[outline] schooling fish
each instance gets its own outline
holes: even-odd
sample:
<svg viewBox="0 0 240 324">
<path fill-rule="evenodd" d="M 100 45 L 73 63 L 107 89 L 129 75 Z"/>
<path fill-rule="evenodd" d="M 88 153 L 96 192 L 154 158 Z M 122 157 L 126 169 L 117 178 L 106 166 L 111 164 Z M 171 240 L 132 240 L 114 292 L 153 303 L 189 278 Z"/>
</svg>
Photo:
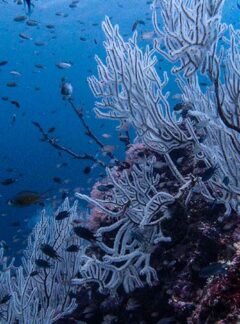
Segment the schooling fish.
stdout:
<svg viewBox="0 0 240 324">
<path fill-rule="evenodd" d="M 73 92 L 73 88 L 71 84 L 72 83 L 66 82 L 63 81 L 61 87 L 61 93 L 65 99 L 69 99 L 72 95 Z"/>
<path fill-rule="evenodd" d="M 47 244 L 43 243 L 45 244 L 41 244 L 40 248 L 43 253 L 49 257 L 53 259 L 61 260 L 63 258 L 59 256 L 57 252 L 51 245 Z"/>
<path fill-rule="evenodd" d="M 40 259 L 36 259 L 35 262 L 36 266 L 40 268 L 46 268 L 44 269 L 49 268 L 50 268 L 52 267 L 49 262 L 43 259 L 39 258 Z"/>
<path fill-rule="evenodd" d="M 44 197 L 44 194 L 32 191 L 23 191 L 18 193 L 17 193 L 15 197 L 14 197 L 8 201 L 8 204 L 11 205 L 18 207 L 25 207 L 36 204 L 41 202 L 43 197 Z"/>
<path fill-rule="evenodd" d="M 16 182 L 17 180 L 18 179 L 10 178 L 6 178 L 8 179 L 1 180 L 0 183 L 5 186 L 11 185 L 12 184 Z"/>
<path fill-rule="evenodd" d="M 58 213 L 55 217 L 55 220 L 62 220 L 69 217 L 70 216 L 70 212 L 66 210 L 64 211 L 62 211 Z"/>
<path fill-rule="evenodd" d="M 84 227 L 80 226 L 76 226 L 78 227 L 74 227 L 73 230 L 76 235 L 86 240 L 91 241 L 95 241 L 96 239 L 93 232 L 92 232 L 88 229 Z"/>
<path fill-rule="evenodd" d="M 67 253 L 68 252 L 74 253 L 79 251 L 79 247 L 78 246 L 73 244 L 73 245 L 68 246 L 66 249 Z"/>
</svg>

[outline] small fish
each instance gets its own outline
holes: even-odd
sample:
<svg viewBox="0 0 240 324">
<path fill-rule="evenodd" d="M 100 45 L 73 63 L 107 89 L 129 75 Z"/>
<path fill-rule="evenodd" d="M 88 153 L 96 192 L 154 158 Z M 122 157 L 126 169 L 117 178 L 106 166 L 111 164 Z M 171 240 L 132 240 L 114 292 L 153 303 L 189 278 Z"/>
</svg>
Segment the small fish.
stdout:
<svg viewBox="0 0 240 324">
<path fill-rule="evenodd" d="M 33 277 L 39 274 L 40 273 L 36 270 L 34 271 L 33 271 L 28 275 L 31 277 Z"/>
<path fill-rule="evenodd" d="M 45 68 L 44 67 L 44 65 L 42 64 L 35 64 L 35 67 L 41 69 Z"/>
<path fill-rule="evenodd" d="M 5 186 L 7 186 L 13 184 L 17 181 L 17 179 L 11 178 L 6 178 L 8 179 L 1 180 L 0 183 Z"/>
<path fill-rule="evenodd" d="M 55 217 L 56 220 L 62 220 L 69 217 L 70 216 L 70 212 L 68 211 L 62 211 L 58 213 Z"/>
<path fill-rule="evenodd" d="M 138 25 L 138 24 L 145 25 L 145 22 L 142 20 L 138 20 L 136 21 L 135 21 L 132 27 L 132 31 L 133 33 L 136 29 Z"/>
<path fill-rule="evenodd" d="M 53 181 L 58 184 L 62 184 L 62 179 L 59 177 L 53 177 Z"/>
<path fill-rule="evenodd" d="M 0 66 L 3 66 L 7 64 L 9 62 L 7 61 L 0 61 Z"/>
<path fill-rule="evenodd" d="M 102 137 L 107 139 L 111 137 L 111 135 L 106 133 L 105 133 L 101 135 L 103 136 Z"/>
<path fill-rule="evenodd" d="M 60 69 L 67 69 L 73 66 L 72 65 L 72 64 L 68 62 L 59 62 L 61 63 L 57 63 L 56 66 Z"/>
<path fill-rule="evenodd" d="M 36 266 L 40 268 L 46 268 L 44 269 L 49 268 L 50 268 L 52 267 L 49 262 L 43 259 L 39 258 L 40 259 L 36 259 L 35 262 Z"/>
<path fill-rule="evenodd" d="M 26 20 L 27 18 L 27 16 L 25 16 L 19 15 L 21 16 L 16 16 L 14 19 L 15 22 L 21 22 Z"/>
<path fill-rule="evenodd" d="M 86 228 L 81 226 L 76 226 L 78 227 L 73 227 L 73 230 L 76 235 L 86 240 L 91 241 L 95 241 L 96 239 L 93 232 Z"/>
<path fill-rule="evenodd" d="M 240 0 L 237 0 L 237 8 L 240 9 Z"/>
<path fill-rule="evenodd" d="M 8 101 L 9 98 L 7 96 L 3 96 L 1 99 L 4 101 Z"/>
<path fill-rule="evenodd" d="M 73 92 L 73 88 L 71 84 L 72 83 L 66 82 L 63 81 L 61 87 L 61 93 L 65 99 L 69 99 L 72 95 Z"/>
<path fill-rule="evenodd" d="M 35 20 L 29 19 L 31 20 L 29 20 L 25 23 L 29 26 L 33 27 L 38 25 L 38 22 Z"/>
<path fill-rule="evenodd" d="M 21 73 L 15 70 L 13 70 L 9 72 L 11 73 L 9 74 L 16 76 L 21 76 Z"/>
<path fill-rule="evenodd" d="M 59 256 L 57 252 L 51 245 L 47 244 L 43 243 L 45 244 L 41 244 L 40 248 L 43 253 L 49 257 L 53 259 L 61 260 L 64 259 L 60 256 Z"/>
<path fill-rule="evenodd" d="M 97 191 L 98 190 L 102 192 L 105 192 L 110 190 L 115 187 L 113 186 L 115 185 L 110 184 L 108 185 L 100 185 L 97 187 Z"/>
<path fill-rule="evenodd" d="M 12 223 L 11 221 L 11 226 L 16 227 L 22 226 L 20 225 L 22 224 L 18 221 L 13 221 Z"/>
<path fill-rule="evenodd" d="M 7 85 L 7 87 L 16 87 L 17 85 L 17 83 L 15 82 L 9 82 L 5 85 Z"/>
<path fill-rule="evenodd" d="M 31 36 L 28 35 L 24 33 L 20 33 L 19 36 L 21 38 L 25 40 L 32 40 Z"/>
<path fill-rule="evenodd" d="M 46 24 L 46 26 L 45 24 L 46 28 L 50 29 L 54 29 L 56 27 L 52 24 Z"/>
<path fill-rule="evenodd" d="M 50 127 L 52 128 L 49 128 L 47 132 L 50 133 L 54 132 L 56 129 L 55 127 Z"/>
<path fill-rule="evenodd" d="M 210 167 L 206 170 L 205 171 L 201 177 L 203 182 L 210 180 L 210 179 L 214 174 L 216 170 L 219 167 L 216 165 L 212 167 Z"/>
<path fill-rule="evenodd" d="M 11 100 L 11 104 L 15 105 L 17 108 L 20 108 L 20 106 L 19 102 L 15 100 Z"/>
<path fill-rule="evenodd" d="M 79 247 L 78 246 L 73 244 L 74 245 L 71 245 L 65 249 L 67 250 L 65 251 L 69 252 L 74 253 L 79 251 Z"/>
<path fill-rule="evenodd" d="M 44 195 L 37 192 L 29 191 L 21 191 L 23 192 L 19 192 L 14 198 L 9 200 L 7 204 L 12 205 L 18 207 L 25 207 L 36 204 L 41 202 Z"/>
<path fill-rule="evenodd" d="M 110 153 L 114 151 L 115 150 L 115 146 L 113 145 L 105 145 L 102 149 L 102 151 L 106 153 Z"/>
<path fill-rule="evenodd" d="M 43 41 L 36 41 L 34 44 L 37 46 L 44 46 L 47 44 Z"/>
<path fill-rule="evenodd" d="M 6 294 L 8 295 L 3 296 L 0 301 L 0 305 L 5 304 L 10 300 L 11 296 L 10 294 Z"/>
<path fill-rule="evenodd" d="M 89 174 L 91 171 L 91 167 L 87 166 L 83 169 L 83 173 L 85 174 Z"/>
<path fill-rule="evenodd" d="M 81 42 L 82 41 L 86 41 L 87 39 L 84 37 L 80 37 Z"/>
</svg>

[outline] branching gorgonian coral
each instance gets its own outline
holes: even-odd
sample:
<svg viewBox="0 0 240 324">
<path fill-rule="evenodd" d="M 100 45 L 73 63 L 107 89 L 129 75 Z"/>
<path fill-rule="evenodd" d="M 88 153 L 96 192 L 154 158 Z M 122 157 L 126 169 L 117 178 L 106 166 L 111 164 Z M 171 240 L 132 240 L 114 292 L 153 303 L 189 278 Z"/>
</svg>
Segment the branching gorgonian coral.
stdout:
<svg viewBox="0 0 240 324">
<path fill-rule="evenodd" d="M 174 148 L 189 140 L 187 135 L 180 129 L 176 120 L 171 114 L 169 104 L 167 100 L 169 93 L 163 94 L 163 91 L 168 81 L 167 73 L 164 73 L 164 80 L 161 81 L 155 70 L 156 58 L 152 56 L 153 52 L 147 47 L 144 54 L 137 45 L 137 33 L 126 43 L 119 34 L 118 26 L 113 27 L 107 17 L 102 26 L 106 36 L 106 40 L 104 44 L 107 53 L 106 66 L 97 56 L 99 79 L 94 76 L 88 79 L 90 87 L 97 98 L 102 98 L 102 102 L 97 102 L 95 111 L 98 117 L 105 118 L 116 119 L 121 122 L 126 120 L 133 125 L 137 132 L 138 137 L 151 148 L 160 152 L 165 153 Z"/>
<path fill-rule="evenodd" d="M 155 0 L 153 4 L 153 22 L 155 30 L 158 36 L 158 40 L 155 41 L 155 47 L 159 53 L 163 55 L 172 62 L 180 61 L 180 66 L 172 69 L 173 74 L 183 71 L 185 77 L 189 77 L 206 63 L 208 54 L 215 50 L 216 43 L 226 28 L 226 25 L 220 23 L 222 7 L 223 7 L 224 0 L 209 1 L 209 0 Z M 164 22 L 164 26 L 162 30 L 158 27 L 158 11 L 159 7 Z M 165 47 L 167 52 L 161 48 L 161 42 Z"/>
<path fill-rule="evenodd" d="M 71 235 L 72 229 L 71 223 L 78 218 L 76 210 L 77 206 L 76 202 L 71 208 L 67 198 L 62 206 L 52 215 L 44 211 L 41 216 L 41 220 L 35 227 L 28 240 L 28 245 L 25 251 L 22 260 L 22 266 L 8 269 L 4 279 L 4 287 L 7 287 L 7 293 L 10 297 L 8 308 L 5 312 L 4 319 L 1 323 L 16 323 L 17 320 L 22 324 L 52 323 L 63 316 L 73 311 L 76 306 L 74 295 L 77 289 L 70 285 L 71 279 L 76 276 L 80 263 L 79 256 L 83 253 L 80 246 L 81 241 L 78 237 Z M 71 252 L 66 249 L 72 245 L 79 247 L 79 251 Z M 1 288 L 3 287 L 1 282 Z"/>
<path fill-rule="evenodd" d="M 211 202 L 225 204 L 226 210 L 225 215 L 229 215 L 233 209 L 238 212 L 239 181 L 240 177 L 238 168 L 240 152 L 239 127 L 239 48 L 239 34 L 230 25 L 230 42 L 224 35 L 228 26 L 220 22 L 224 1 L 190 0 L 156 0 L 153 5 L 153 22 L 156 34 L 155 49 L 172 62 L 180 63 L 179 67 L 175 66 L 171 71 L 177 75 L 177 82 L 182 93 L 180 102 L 172 112 L 168 100 L 168 92 L 164 94 L 164 88 L 167 87 L 168 79 L 165 71 L 163 83 L 159 78 L 154 67 L 157 58 L 153 56 L 154 51 L 147 47 L 145 54 L 137 47 L 136 34 L 126 43 L 119 34 L 118 26 L 113 27 L 107 18 L 102 26 L 107 39 L 104 44 L 107 54 L 106 65 L 97 56 L 98 70 L 98 79 L 94 77 L 89 78 L 89 84 L 95 96 L 102 99 L 95 104 L 97 117 L 114 119 L 121 122 L 128 121 L 135 129 L 137 134 L 136 143 L 142 143 L 153 152 L 163 155 L 172 173 L 178 180 L 179 190 L 175 196 L 159 189 L 158 184 L 159 179 L 153 171 L 152 166 L 153 162 L 150 158 L 143 164 L 136 163 L 128 173 L 126 169 L 120 177 L 114 177 L 113 171 L 107 171 L 109 182 L 114 185 L 109 199 L 94 199 L 82 194 L 76 194 L 80 198 L 86 200 L 112 218 L 112 224 L 98 229 L 96 234 L 99 239 L 97 243 L 102 252 L 98 255 L 87 255 L 82 258 L 81 278 L 73 281 L 78 284 L 91 281 L 98 281 L 101 292 L 106 288 L 115 291 L 122 282 L 126 292 L 143 285 L 145 281 L 151 285 L 156 278 L 156 272 L 150 265 L 150 257 L 157 243 L 167 239 L 162 233 L 161 222 L 170 217 L 169 206 L 177 200 L 186 189 L 188 193 L 185 203 L 189 202 L 193 192 L 197 192 Z M 183 176 L 177 167 L 172 154 L 175 150 L 183 149 L 190 146 L 193 157 L 193 166 L 200 160 L 205 164 L 205 171 L 202 175 L 190 174 Z M 222 71 L 223 57 L 227 49 L 219 45 L 221 38 L 229 47 L 225 63 L 225 71 Z M 200 80 L 201 77 L 208 78 L 209 85 L 203 91 Z M 159 7 L 162 15 L 162 30 L 158 22 L 158 11 Z"/>
<path fill-rule="evenodd" d="M 97 244 L 100 248 L 103 254 L 103 259 L 101 262 L 94 254 L 92 257 L 84 256 L 80 272 L 82 278 L 73 280 L 79 284 L 94 280 L 98 282 L 101 290 L 108 289 L 115 291 L 122 283 L 126 292 L 142 286 L 145 280 L 150 286 L 157 278 L 156 271 L 150 266 L 150 258 L 152 253 L 159 242 L 171 240 L 162 233 L 161 225 L 163 221 L 171 217 L 168 206 L 175 202 L 175 198 L 170 194 L 157 189 L 160 183 L 160 178 L 159 174 L 154 174 L 154 164 L 157 160 L 153 157 L 138 165 L 134 165 L 130 174 L 125 170 L 119 178 L 113 171 L 107 170 L 108 182 L 112 184 L 113 188 L 111 189 L 112 199 L 107 200 L 93 199 L 85 195 L 77 193 L 76 196 L 87 201 L 93 205 L 104 211 L 105 214 L 112 218 L 112 224 L 108 226 L 102 227 L 96 232 Z M 113 242 L 109 242 L 105 237 L 106 234 L 114 237 Z M 115 211 L 105 206 L 111 205 L 115 207 Z"/>
</svg>

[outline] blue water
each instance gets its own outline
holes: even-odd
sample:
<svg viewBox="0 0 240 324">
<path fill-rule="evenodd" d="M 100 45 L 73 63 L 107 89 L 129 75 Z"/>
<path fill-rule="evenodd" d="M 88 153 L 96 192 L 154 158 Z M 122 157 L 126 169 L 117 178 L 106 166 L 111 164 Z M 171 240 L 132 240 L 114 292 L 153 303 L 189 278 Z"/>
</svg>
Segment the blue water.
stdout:
<svg viewBox="0 0 240 324">
<path fill-rule="evenodd" d="M 79 153 L 87 153 L 95 155 L 98 151 L 96 144 L 89 142 L 89 138 L 85 134 L 80 122 L 67 102 L 63 100 L 60 91 L 61 78 L 65 77 L 72 84 L 74 91 L 73 98 L 76 105 L 83 108 L 86 121 L 103 143 L 116 146 L 115 154 L 119 159 L 123 158 L 123 147 L 117 137 L 116 124 L 109 121 L 96 119 L 93 110 L 95 100 L 88 86 L 86 80 L 89 75 L 96 74 L 95 53 L 104 59 L 105 54 L 103 46 L 104 35 L 101 29 L 101 23 L 106 15 L 110 16 L 113 24 L 119 24 L 121 33 L 125 39 L 131 36 L 133 23 L 138 19 L 144 20 L 145 25 L 138 25 L 137 29 L 139 33 L 152 30 L 151 14 L 147 0 L 80 0 L 75 9 L 69 8 L 70 1 L 56 0 L 41 0 L 35 2 L 30 18 L 38 22 L 38 26 L 27 26 L 25 22 L 15 22 L 14 17 L 21 15 L 26 15 L 26 11 L 23 5 L 17 5 L 14 1 L 0 2 L 0 61 L 9 61 L 6 65 L 0 67 L 0 97 L 9 96 L 9 101 L 0 100 L 0 180 L 8 178 L 16 178 L 17 182 L 8 186 L 0 185 L 0 240 L 5 240 L 10 247 L 9 253 L 14 254 L 24 247 L 26 238 L 33 225 L 41 207 L 37 205 L 25 208 L 17 208 L 6 203 L 20 191 L 29 190 L 41 193 L 47 192 L 45 204 L 51 207 L 61 202 L 61 190 L 68 191 L 71 198 L 76 190 L 89 192 L 97 178 L 104 170 L 98 166 L 88 175 L 83 173 L 84 167 L 94 164 L 90 161 L 75 160 L 64 153 L 60 156 L 58 152 L 47 143 L 40 141 L 40 134 L 31 121 L 38 121 L 45 130 L 56 126 L 56 130 L 52 135 L 57 137 L 61 143 Z M 235 1 L 227 0 L 225 6 L 223 20 L 235 24 L 235 28 L 239 28 L 239 10 Z M 74 63 L 71 68 L 63 70 L 57 69 L 56 64 L 62 61 Z M 157 65 L 161 76 L 162 70 L 168 69 L 167 63 Z M 59 177 L 67 183 L 57 184 L 53 181 L 52 177 Z M 19 37 L 20 32 L 30 36 L 32 40 L 24 40 Z M 142 41 L 139 37 L 139 46 L 144 48 L 148 42 L 151 46 L 151 41 Z M 5 85 L 9 82 L 16 82 L 18 87 L 10 88 Z M 20 109 L 16 107 L 9 102 L 16 99 L 20 104 Z M 14 227 L 10 224 L 16 220 L 21 222 L 21 227 Z M 14 76 L 9 73 L 13 70 L 20 72 L 22 76 Z M 55 12 L 62 12 L 69 15 L 67 17 L 57 16 Z M 35 46 L 35 41 L 43 41 L 45 46 Z M 170 89 L 174 93 L 176 86 L 173 80 Z M 106 139 L 102 138 L 103 133 L 111 134 L 110 138 Z M 68 167 L 58 167 L 62 162 L 68 162 Z M 56 27 L 52 29 L 46 28 L 46 24 L 52 24 Z M 43 64 L 43 69 L 36 68 L 34 64 Z M 14 173 L 7 172 L 6 168 L 14 168 Z M 14 113 L 16 117 L 16 122 L 12 123 Z M 79 37 L 84 37 L 87 41 L 81 41 Z M 34 89 L 39 86 L 39 90 Z"/>
</svg>

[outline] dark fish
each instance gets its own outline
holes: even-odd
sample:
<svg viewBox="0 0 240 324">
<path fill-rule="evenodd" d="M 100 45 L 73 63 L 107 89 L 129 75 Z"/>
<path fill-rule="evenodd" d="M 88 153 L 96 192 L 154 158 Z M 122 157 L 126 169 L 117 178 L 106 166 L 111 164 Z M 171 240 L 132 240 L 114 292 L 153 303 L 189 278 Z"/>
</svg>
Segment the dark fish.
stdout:
<svg viewBox="0 0 240 324">
<path fill-rule="evenodd" d="M 86 240 L 91 241 L 95 241 L 96 239 L 93 232 L 86 228 L 81 226 L 76 226 L 78 227 L 73 227 L 73 230 L 76 235 Z"/>
<path fill-rule="evenodd" d="M 104 192 L 108 191 L 114 187 L 112 184 L 108 184 L 110 185 L 100 185 L 97 187 L 97 191 L 98 190 L 102 192 Z"/>
<path fill-rule="evenodd" d="M 15 22 L 21 22 L 27 19 L 27 17 L 25 16 L 16 16 L 14 19 Z"/>
<path fill-rule="evenodd" d="M 31 37 L 28 35 L 24 33 L 20 33 L 19 36 L 21 38 L 25 40 L 31 40 Z"/>
<path fill-rule="evenodd" d="M 87 39 L 84 37 L 80 37 L 81 42 L 82 41 L 86 41 Z"/>
<path fill-rule="evenodd" d="M 61 260 L 63 258 L 59 256 L 57 252 L 51 245 L 47 244 L 41 244 L 40 248 L 43 253 L 49 257 L 53 259 Z"/>
<path fill-rule="evenodd" d="M 34 44 L 37 46 L 44 46 L 47 44 L 43 41 L 36 41 Z"/>
<path fill-rule="evenodd" d="M 15 227 L 19 227 L 21 225 L 19 221 L 13 221 L 12 223 L 11 221 L 11 226 Z"/>
<path fill-rule="evenodd" d="M 11 178 L 6 178 L 8 179 L 1 180 L 0 183 L 3 185 L 7 186 L 13 184 L 17 181 L 17 179 Z"/>
<path fill-rule="evenodd" d="M 33 277 L 39 274 L 40 273 L 36 270 L 34 271 L 33 271 L 29 274 L 31 278 L 32 277 Z"/>
<path fill-rule="evenodd" d="M 0 301 L 0 305 L 4 304 L 8 302 L 10 300 L 11 296 L 12 295 L 8 294 L 4 296 L 3 296 L 1 300 Z"/>
<path fill-rule="evenodd" d="M 91 171 L 91 167 L 88 166 L 84 168 L 83 171 L 84 174 L 89 174 Z"/>
<path fill-rule="evenodd" d="M 7 64 L 9 62 L 7 61 L 0 61 L 0 66 L 3 66 Z"/>
<path fill-rule="evenodd" d="M 216 170 L 218 167 L 216 164 L 214 167 L 211 167 L 206 170 L 203 174 L 202 177 L 202 181 L 204 182 L 210 180 L 210 179 L 214 174 Z"/>
<path fill-rule="evenodd" d="M 54 29 L 56 27 L 52 24 L 46 24 L 46 28 L 50 29 Z"/>
<path fill-rule="evenodd" d="M 32 19 L 29 20 L 25 23 L 29 26 L 34 27 L 32 26 L 37 26 L 38 24 L 39 23 L 35 20 L 30 20 Z"/>
<path fill-rule="evenodd" d="M 227 267 L 226 263 L 215 262 L 206 267 L 202 268 L 199 273 L 199 277 L 204 278 L 206 278 L 220 274 L 226 274 L 227 272 Z"/>
<path fill-rule="evenodd" d="M 62 184 L 62 179 L 59 177 L 53 177 L 53 181 L 58 184 Z"/>
<path fill-rule="evenodd" d="M 145 22 L 142 20 L 139 20 L 135 21 L 135 22 L 132 27 L 132 31 L 135 31 L 138 25 L 138 24 L 145 25 Z"/>
<path fill-rule="evenodd" d="M 9 82 L 5 85 L 7 85 L 7 87 L 16 87 L 17 85 L 17 83 L 15 82 Z"/>
<path fill-rule="evenodd" d="M 63 81 L 61 87 L 61 93 L 64 97 L 64 98 L 68 99 L 66 98 L 70 98 L 73 92 L 73 88 L 71 84 L 72 83 L 66 82 Z"/>
<path fill-rule="evenodd" d="M 49 128 L 47 132 L 50 133 L 54 132 L 56 128 L 54 127 L 50 127 L 52 128 Z"/>
<path fill-rule="evenodd" d="M 36 67 L 40 69 L 43 69 L 44 67 L 44 65 L 42 64 L 35 64 L 35 68 Z"/>
<path fill-rule="evenodd" d="M 4 101 L 7 101 L 8 99 L 8 97 L 7 96 L 3 96 L 1 99 Z"/>
<path fill-rule="evenodd" d="M 49 262 L 43 259 L 40 258 L 35 260 L 35 265 L 36 263 L 37 267 L 43 268 L 47 269 L 45 268 L 50 268 L 52 267 Z"/>
<path fill-rule="evenodd" d="M 18 101 L 14 100 L 12 100 L 11 103 L 12 104 L 16 106 L 18 108 L 20 108 L 20 105 Z"/>
<path fill-rule="evenodd" d="M 237 8 L 240 9 L 240 0 L 237 0 Z"/>
<path fill-rule="evenodd" d="M 23 191 L 16 194 L 16 195 L 13 199 L 9 200 L 8 204 L 11 205 L 13 205 L 17 207 L 24 207 L 39 203 L 40 203 L 43 197 L 43 194 L 31 191 Z"/>
<path fill-rule="evenodd" d="M 79 251 L 79 247 L 76 245 L 70 245 L 70 246 L 66 248 L 67 253 L 68 252 L 73 252 L 71 253 L 78 252 Z"/>
<path fill-rule="evenodd" d="M 67 211 L 62 211 L 58 213 L 55 217 L 56 220 L 62 220 L 69 217 L 70 216 L 70 212 L 66 210 Z"/>
</svg>

